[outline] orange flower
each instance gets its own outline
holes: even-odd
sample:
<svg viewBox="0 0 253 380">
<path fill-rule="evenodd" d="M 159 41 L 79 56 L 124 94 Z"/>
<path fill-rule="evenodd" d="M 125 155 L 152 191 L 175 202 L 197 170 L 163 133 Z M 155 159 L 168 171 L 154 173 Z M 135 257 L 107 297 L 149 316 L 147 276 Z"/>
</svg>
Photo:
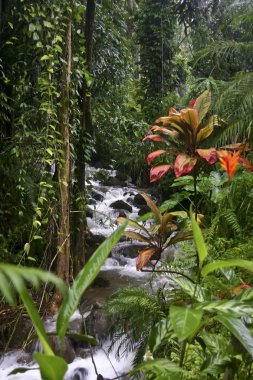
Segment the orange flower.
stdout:
<svg viewBox="0 0 253 380">
<path fill-rule="evenodd" d="M 236 170 L 239 162 L 239 158 L 240 153 L 239 151 L 232 153 L 225 150 L 221 150 L 223 151 L 219 151 L 219 162 L 222 168 L 227 172 L 229 181 L 230 181 Z"/>
</svg>

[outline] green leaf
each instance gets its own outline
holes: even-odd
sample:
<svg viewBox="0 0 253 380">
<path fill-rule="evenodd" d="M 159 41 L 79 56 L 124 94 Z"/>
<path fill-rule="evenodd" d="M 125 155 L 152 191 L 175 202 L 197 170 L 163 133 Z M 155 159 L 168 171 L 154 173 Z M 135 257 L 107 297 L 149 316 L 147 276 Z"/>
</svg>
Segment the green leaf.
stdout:
<svg viewBox="0 0 253 380">
<path fill-rule="evenodd" d="M 16 368 L 9 373 L 8 372 L 8 376 L 9 376 L 21 373 L 25 373 L 25 372 L 34 370 L 36 368 L 27 368 L 23 367 L 19 367 L 17 368 Z"/>
<path fill-rule="evenodd" d="M 253 358 L 253 336 L 241 320 L 232 317 L 228 315 L 221 315 L 216 317 L 215 318 L 215 319 L 224 325 L 240 342 Z"/>
<path fill-rule="evenodd" d="M 189 295 L 193 298 L 197 300 L 199 302 L 203 302 L 205 298 L 204 295 L 204 289 L 200 286 L 195 284 L 186 278 L 182 277 L 176 277 L 172 279 L 174 280 L 173 281 L 177 283 L 185 293 Z"/>
<path fill-rule="evenodd" d="M 194 335 L 200 324 L 203 312 L 200 310 L 192 309 L 189 307 L 185 307 L 171 306 L 170 311 L 170 320 L 174 331 L 179 340 L 184 340 L 188 338 L 192 338 Z"/>
<path fill-rule="evenodd" d="M 13 281 L 14 285 L 18 291 L 24 305 L 32 322 L 40 341 L 44 351 L 48 356 L 49 354 L 51 358 L 54 354 L 51 348 L 46 332 L 38 311 L 32 299 L 24 285 L 23 280 L 19 278 L 13 278 Z"/>
<path fill-rule="evenodd" d="M 200 308 L 206 311 L 219 313 L 220 314 L 226 314 L 232 316 L 239 317 L 247 315 L 253 315 L 253 307 L 250 305 L 239 301 L 235 299 L 231 299 L 233 300 L 223 300 L 204 303 L 203 302 L 198 306 L 196 306 L 196 309 Z"/>
<path fill-rule="evenodd" d="M 222 260 L 216 261 L 212 263 L 205 265 L 202 269 L 201 273 L 204 278 L 208 273 L 209 273 L 222 268 L 238 266 L 239 267 L 245 268 L 245 269 L 250 271 L 253 272 L 253 262 L 251 261 L 240 259 L 232 259 L 228 260 Z"/>
<path fill-rule="evenodd" d="M 148 195 L 142 192 L 139 194 L 141 194 L 147 203 L 147 204 L 150 208 L 153 214 L 153 215 L 157 221 L 157 222 L 161 222 L 161 218 L 162 216 L 159 209 L 156 205 Z"/>
<path fill-rule="evenodd" d="M 164 375 L 165 373 L 168 374 L 178 372 L 184 373 L 185 371 L 176 364 L 166 359 L 156 359 L 154 360 L 150 360 L 139 365 L 133 370 L 131 371 L 132 373 L 133 374 L 141 370 L 144 371 L 151 371 L 157 375 L 162 374 Z"/>
<path fill-rule="evenodd" d="M 160 345 L 164 340 L 168 340 L 169 336 L 170 338 L 172 334 L 173 333 L 169 318 L 168 316 L 168 318 L 164 318 L 159 321 L 152 329 L 149 336 L 149 347 L 152 352 L 154 352 Z"/>
<path fill-rule="evenodd" d="M 68 367 L 67 364 L 64 359 L 58 356 L 51 356 L 42 354 L 38 352 L 34 352 L 34 357 L 38 364 L 39 364 L 41 376 L 43 380 L 63 380 L 63 379 Z"/>
<path fill-rule="evenodd" d="M 79 302 L 83 293 L 92 282 L 95 278 L 114 245 L 118 242 L 124 231 L 127 225 L 127 221 L 115 231 L 111 236 L 106 239 L 94 253 L 83 269 L 79 273 L 74 282 L 68 293 L 68 297 L 66 299 L 62 304 L 60 308 L 57 320 L 57 332 L 60 337 L 64 336 L 66 332 L 70 318 L 77 308 Z"/>
<path fill-rule="evenodd" d="M 204 260 L 207 256 L 207 250 L 202 233 L 200 228 L 194 217 L 192 210 L 192 206 L 190 210 L 190 215 L 192 227 L 193 234 L 199 259 L 199 263 L 200 267 L 201 267 Z"/>
</svg>

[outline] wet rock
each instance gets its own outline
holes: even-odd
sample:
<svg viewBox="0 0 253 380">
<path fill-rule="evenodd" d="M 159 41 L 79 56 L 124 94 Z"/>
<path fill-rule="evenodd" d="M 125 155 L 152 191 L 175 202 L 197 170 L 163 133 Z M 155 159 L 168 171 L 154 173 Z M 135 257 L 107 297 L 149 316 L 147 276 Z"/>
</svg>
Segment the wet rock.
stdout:
<svg viewBox="0 0 253 380">
<path fill-rule="evenodd" d="M 98 235 L 92 234 L 87 238 L 87 258 L 88 260 L 91 256 L 99 246 L 103 243 L 106 238 L 102 235 L 96 234 Z"/>
<path fill-rule="evenodd" d="M 109 323 L 107 319 L 105 318 L 103 308 L 99 308 L 93 307 L 89 315 L 86 319 L 86 326 L 88 333 L 88 334 L 93 336 L 99 341 L 105 339 L 108 334 L 109 328 Z"/>
<path fill-rule="evenodd" d="M 49 339 L 53 350 L 55 354 L 64 358 L 67 363 L 72 363 L 75 358 L 75 352 L 72 346 L 70 339 L 69 339 L 65 337 L 63 341 L 62 341 L 56 336 L 49 336 Z"/>
<path fill-rule="evenodd" d="M 127 181 L 128 179 L 128 178 L 127 174 L 124 173 L 118 170 L 116 171 L 116 175 L 115 177 L 121 181 Z"/>
<path fill-rule="evenodd" d="M 83 322 L 81 315 L 74 319 L 73 319 L 69 322 L 68 331 L 70 333 L 75 334 L 82 334 L 84 329 Z"/>
<path fill-rule="evenodd" d="M 123 211 L 119 213 L 118 216 L 118 217 L 122 217 L 126 218 L 128 216 L 124 213 L 126 212 L 124 212 Z"/>
<path fill-rule="evenodd" d="M 101 277 L 97 277 L 92 284 L 93 287 L 101 288 L 105 288 L 110 286 L 110 282 L 107 280 Z"/>
<path fill-rule="evenodd" d="M 77 358 L 78 357 L 80 357 L 84 359 L 90 357 L 90 349 L 88 348 L 84 348 L 80 347 L 75 350 Z"/>
<path fill-rule="evenodd" d="M 142 206 L 141 207 L 138 213 L 139 216 L 145 215 L 147 213 L 151 211 L 149 207 L 150 206 L 144 205 Z"/>
<path fill-rule="evenodd" d="M 110 204 L 110 207 L 114 209 L 125 210 L 131 212 L 132 212 L 132 208 L 129 204 L 122 200 L 118 200 Z"/>
<path fill-rule="evenodd" d="M 144 248 L 145 246 L 144 244 L 136 242 L 135 244 L 134 242 L 128 244 L 124 243 L 121 245 L 119 244 L 113 251 L 113 256 L 119 258 L 122 256 L 125 258 L 136 258 L 138 255 L 138 251 Z"/>
<path fill-rule="evenodd" d="M 147 204 L 146 201 L 141 194 L 137 193 L 134 197 L 133 202 L 134 206 L 138 207 L 139 209 L 142 205 L 143 206 Z"/>
<path fill-rule="evenodd" d="M 86 216 L 90 218 L 93 218 L 93 210 L 89 207 L 87 207 L 86 210 Z"/>
<path fill-rule="evenodd" d="M 88 199 L 88 204 L 93 205 L 95 205 L 97 203 L 95 199 L 91 198 Z"/>
<path fill-rule="evenodd" d="M 95 190 L 93 190 L 92 193 L 92 198 L 93 198 L 97 201 L 103 201 L 104 197 L 104 195 Z"/>
<path fill-rule="evenodd" d="M 75 368 L 72 375 L 71 380 L 85 380 L 87 375 L 88 375 L 88 371 L 84 368 Z"/>
<path fill-rule="evenodd" d="M 27 365 L 33 362 L 33 358 L 31 353 L 29 353 L 23 352 L 17 360 L 17 363 L 23 366 L 23 365 Z"/>
</svg>

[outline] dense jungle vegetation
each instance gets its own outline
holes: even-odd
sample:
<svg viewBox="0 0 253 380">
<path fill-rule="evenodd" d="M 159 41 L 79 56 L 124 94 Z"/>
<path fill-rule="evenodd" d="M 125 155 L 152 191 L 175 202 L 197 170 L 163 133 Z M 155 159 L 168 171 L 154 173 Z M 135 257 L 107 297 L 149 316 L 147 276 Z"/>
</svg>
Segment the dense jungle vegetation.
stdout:
<svg viewBox="0 0 253 380">
<path fill-rule="evenodd" d="M 44 380 L 63 380 L 67 363 L 53 352 L 40 315 L 38 304 L 51 312 L 58 310 L 57 333 L 61 340 L 66 335 L 69 321 L 80 301 L 83 293 L 95 278 L 112 248 L 122 236 L 146 243 L 136 259 L 136 270 L 150 271 L 150 277 L 165 276 L 174 280 L 175 286 L 169 291 L 162 287 L 152 294 L 140 288 L 127 288 L 116 292 L 107 302 L 104 313 L 113 320 L 112 343 L 118 342 L 125 351 L 136 351 L 131 376 L 150 380 L 199 379 L 253 379 L 253 261 L 253 159 L 252 154 L 253 132 L 253 3 L 249 0 L 0 0 L 0 287 L 1 293 L 0 318 L 6 319 L 9 303 L 22 313 L 25 307 L 40 340 L 44 352 L 34 354 Z M 141 192 L 151 211 L 136 220 L 118 219 L 119 227 L 96 251 L 88 262 L 88 244 L 90 233 L 87 223 L 86 212 L 92 185 L 87 180 L 87 165 L 117 170 L 130 176 L 138 188 L 155 189 L 156 200 Z M 3 340 L 0 350 L 8 349 L 7 322 L 0 327 Z M 173 245 L 179 252 L 171 261 L 164 254 Z"/>
</svg>

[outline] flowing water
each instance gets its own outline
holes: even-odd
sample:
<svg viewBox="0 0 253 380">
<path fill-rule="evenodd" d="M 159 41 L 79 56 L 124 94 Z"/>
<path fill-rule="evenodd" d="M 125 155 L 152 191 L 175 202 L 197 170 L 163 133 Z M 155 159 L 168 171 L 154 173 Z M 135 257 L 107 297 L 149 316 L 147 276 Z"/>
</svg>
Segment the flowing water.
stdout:
<svg viewBox="0 0 253 380">
<path fill-rule="evenodd" d="M 133 200 L 138 191 L 131 183 L 129 177 L 125 183 L 125 186 L 107 186 L 103 185 L 97 180 L 91 177 L 90 182 L 98 200 L 89 206 L 93 214 L 88 220 L 88 224 L 92 233 L 102 235 L 107 237 L 116 229 L 115 219 L 123 212 L 127 217 L 135 219 L 138 214 L 139 208 L 133 205 Z M 94 286 L 89 288 L 85 294 L 85 299 L 86 309 L 96 302 L 103 304 L 105 299 L 119 288 L 123 288 L 130 285 L 146 286 L 149 282 L 149 274 L 136 271 L 135 265 L 136 259 L 128 256 L 128 250 L 130 250 L 130 242 L 124 241 L 119 243 L 112 251 L 112 256 L 107 259 L 99 275 L 106 283 L 106 286 L 98 287 Z M 0 360 L 0 380 L 40 380 L 41 378 L 35 362 L 31 361 L 31 357 L 21 350 L 17 350 L 6 353 Z M 108 349 L 109 341 L 105 340 L 102 344 L 101 348 L 94 353 L 94 360 L 96 364 L 97 371 L 103 375 L 105 379 L 112 379 L 128 372 L 131 368 L 131 362 L 133 358 L 133 352 L 118 362 L 115 357 L 116 349 L 108 354 Z M 65 376 L 65 380 L 96 380 L 96 375 L 91 358 L 89 357 L 83 359 L 77 356 L 73 362 L 68 365 L 68 370 Z M 132 206 L 132 210 L 115 210 L 110 206 L 112 202 L 118 201 L 122 200 Z M 18 367 L 29 367 L 29 371 L 25 373 L 8 376 L 11 371 Z M 48 332 L 55 331 L 55 318 L 52 318 L 45 323 Z M 71 320 L 83 318 L 77 310 L 73 316 Z M 93 167 L 89 169 L 91 176 L 97 172 Z M 114 176 L 116 172 L 110 171 L 109 175 Z M 160 285 L 161 280 L 155 285 Z M 85 317 L 90 312 L 86 312 Z M 137 244 L 136 251 L 139 249 Z"/>
</svg>

